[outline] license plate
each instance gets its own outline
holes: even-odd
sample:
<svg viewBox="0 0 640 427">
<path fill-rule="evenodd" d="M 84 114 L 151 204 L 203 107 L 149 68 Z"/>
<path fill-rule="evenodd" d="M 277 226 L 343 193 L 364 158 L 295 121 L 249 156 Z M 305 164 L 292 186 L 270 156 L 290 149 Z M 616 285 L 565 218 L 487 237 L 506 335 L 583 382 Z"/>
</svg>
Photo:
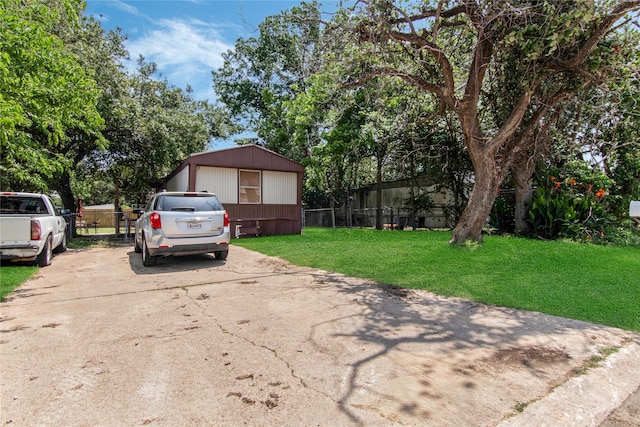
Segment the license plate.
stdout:
<svg viewBox="0 0 640 427">
<path fill-rule="evenodd" d="M 188 225 L 188 229 L 202 229 L 202 224 L 200 223 L 189 223 Z"/>
</svg>

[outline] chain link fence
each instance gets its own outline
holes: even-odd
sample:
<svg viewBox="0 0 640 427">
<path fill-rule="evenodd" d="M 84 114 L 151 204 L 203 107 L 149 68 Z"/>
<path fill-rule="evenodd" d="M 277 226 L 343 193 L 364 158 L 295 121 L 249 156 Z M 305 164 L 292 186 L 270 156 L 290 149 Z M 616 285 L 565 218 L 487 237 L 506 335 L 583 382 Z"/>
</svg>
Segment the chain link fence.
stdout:
<svg viewBox="0 0 640 427">
<path fill-rule="evenodd" d="M 304 209 L 304 227 L 353 227 L 370 228 L 376 226 L 376 208 L 355 209 L 351 208 L 318 208 L 318 209 Z M 385 207 L 381 209 L 383 229 L 403 229 L 407 228 L 424 229 L 431 229 L 452 228 L 455 223 L 454 214 L 446 207 L 442 207 L 427 214 L 422 213 L 412 218 L 411 213 L 397 208 L 389 207 Z"/>
</svg>

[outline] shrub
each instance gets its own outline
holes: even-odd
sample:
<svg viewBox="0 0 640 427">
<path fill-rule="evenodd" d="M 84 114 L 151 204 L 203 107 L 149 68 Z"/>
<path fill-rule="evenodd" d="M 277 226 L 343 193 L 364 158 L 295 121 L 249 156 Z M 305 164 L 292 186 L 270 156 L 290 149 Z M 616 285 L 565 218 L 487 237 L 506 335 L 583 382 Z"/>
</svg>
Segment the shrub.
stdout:
<svg viewBox="0 0 640 427">
<path fill-rule="evenodd" d="M 611 226 L 613 218 L 608 211 L 608 199 L 614 196 L 607 195 L 606 189 L 613 183 L 601 172 L 585 168 L 582 162 L 567 166 L 573 173 L 562 179 L 556 171 L 555 175 L 550 172 L 542 179 L 534 193 L 529 218 L 534 234 L 545 239 L 567 238 L 584 241 L 601 241 L 606 235 L 607 231 Z"/>
</svg>

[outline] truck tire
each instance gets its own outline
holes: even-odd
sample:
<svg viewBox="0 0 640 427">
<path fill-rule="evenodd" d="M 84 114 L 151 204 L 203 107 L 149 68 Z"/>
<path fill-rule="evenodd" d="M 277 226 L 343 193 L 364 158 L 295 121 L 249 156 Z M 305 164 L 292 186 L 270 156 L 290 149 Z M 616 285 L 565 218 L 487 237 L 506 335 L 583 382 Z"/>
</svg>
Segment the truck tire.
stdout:
<svg viewBox="0 0 640 427">
<path fill-rule="evenodd" d="M 61 243 L 52 251 L 55 253 L 62 253 L 66 251 L 67 250 L 67 246 L 66 233 L 63 233 L 63 237 Z"/>
<path fill-rule="evenodd" d="M 225 251 L 218 251 L 214 252 L 214 253 L 216 260 L 226 260 L 228 256 L 228 250 L 223 250 Z"/>
<path fill-rule="evenodd" d="M 47 236 L 45 244 L 41 252 L 37 257 L 36 262 L 39 267 L 44 267 L 50 265 L 52 260 L 52 250 L 51 245 L 52 241 L 51 236 Z"/>
</svg>

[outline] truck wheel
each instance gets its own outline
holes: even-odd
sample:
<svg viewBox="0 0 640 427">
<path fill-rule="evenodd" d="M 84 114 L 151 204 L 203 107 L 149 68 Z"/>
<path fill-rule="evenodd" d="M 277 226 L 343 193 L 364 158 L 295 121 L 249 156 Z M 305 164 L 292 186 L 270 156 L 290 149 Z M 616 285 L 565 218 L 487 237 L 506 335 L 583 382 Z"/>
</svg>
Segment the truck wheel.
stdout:
<svg viewBox="0 0 640 427">
<path fill-rule="evenodd" d="M 47 266 L 51 264 L 52 256 L 52 252 L 51 243 L 52 241 L 51 236 L 48 236 L 44 246 L 41 252 L 37 257 L 36 261 L 38 266 L 43 267 Z"/>
<path fill-rule="evenodd" d="M 153 256 L 150 255 L 148 249 L 146 242 L 146 241 L 143 236 L 142 243 L 142 257 L 143 265 L 146 266 L 151 266 L 155 265 L 157 261 L 157 257 Z"/>
<path fill-rule="evenodd" d="M 66 251 L 67 250 L 67 246 L 66 233 L 63 233 L 63 237 L 61 243 L 52 251 L 55 253 L 62 253 Z"/>
<path fill-rule="evenodd" d="M 215 258 L 218 260 L 226 260 L 228 256 L 228 250 L 223 250 L 225 251 L 218 251 L 214 252 Z"/>
</svg>

